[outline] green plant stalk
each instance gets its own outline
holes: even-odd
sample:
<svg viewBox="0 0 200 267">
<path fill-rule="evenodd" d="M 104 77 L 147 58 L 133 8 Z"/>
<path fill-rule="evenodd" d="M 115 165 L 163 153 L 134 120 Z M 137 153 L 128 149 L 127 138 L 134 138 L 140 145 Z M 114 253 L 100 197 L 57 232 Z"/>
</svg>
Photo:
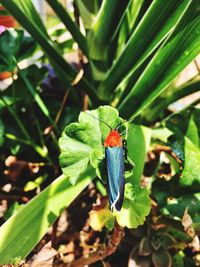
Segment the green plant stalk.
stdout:
<svg viewBox="0 0 200 267">
<path fill-rule="evenodd" d="M 4 136 L 8 139 L 19 142 L 20 143 L 31 146 L 31 142 L 27 140 L 22 139 L 10 133 L 5 133 Z"/>
<path fill-rule="evenodd" d="M 51 159 L 49 158 L 47 154 L 44 150 L 44 149 L 47 150 L 45 146 L 44 145 L 42 149 L 41 147 L 37 145 L 32 143 L 32 140 L 31 142 L 27 140 L 22 139 L 10 133 L 5 133 L 4 136 L 8 139 L 21 143 L 27 145 L 32 146 L 37 153 L 44 158 L 46 158 L 51 165 L 53 165 L 53 163 Z"/>
<path fill-rule="evenodd" d="M 82 34 L 77 26 L 70 16 L 61 3 L 56 0 L 46 0 L 51 7 L 55 12 L 57 16 L 58 16 L 72 36 L 77 43 L 79 47 L 86 56 L 88 56 L 87 46 L 86 39 Z"/>
<path fill-rule="evenodd" d="M 33 37 L 40 45 L 44 51 L 47 55 L 51 63 L 55 69 L 62 84 L 66 87 L 66 86 L 71 87 L 72 84 L 77 75 L 76 71 L 68 64 L 60 54 L 52 41 L 32 22 L 23 12 L 13 0 L 8 1 L 2 0 L 2 3 L 8 10 L 18 21 Z M 95 104 L 99 103 L 95 90 L 89 82 L 83 77 L 76 86 L 76 88 L 80 88 L 84 90 Z"/>
</svg>

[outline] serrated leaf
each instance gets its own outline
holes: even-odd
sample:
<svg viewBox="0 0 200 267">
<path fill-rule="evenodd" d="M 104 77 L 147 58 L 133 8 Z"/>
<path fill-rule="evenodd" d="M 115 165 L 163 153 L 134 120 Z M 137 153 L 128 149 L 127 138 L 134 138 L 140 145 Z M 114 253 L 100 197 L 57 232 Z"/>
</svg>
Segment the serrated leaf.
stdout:
<svg viewBox="0 0 200 267">
<path fill-rule="evenodd" d="M 113 129 L 121 120 L 118 116 L 118 111 L 112 107 L 106 106 L 102 106 L 97 109 L 92 111 L 82 112 L 79 117 L 79 123 L 73 123 L 66 127 L 61 138 L 60 137 L 59 143 L 61 150 L 60 161 L 60 165 L 62 169 L 64 174 L 69 178 L 71 183 L 75 184 L 80 174 L 84 173 L 90 164 L 94 168 L 98 168 L 99 162 L 104 158 L 104 151 L 102 145 L 106 138 L 110 130 L 108 126 L 101 122 L 102 121 L 107 122 Z"/>
<path fill-rule="evenodd" d="M 125 189 L 125 197 L 122 208 L 120 212 L 116 214 L 116 218 L 118 222 L 121 226 L 126 226 L 129 228 L 137 228 L 137 226 L 143 224 L 146 216 L 149 214 L 151 206 L 150 204 L 150 200 L 148 191 L 145 189 L 128 184 L 126 184 Z"/>
</svg>

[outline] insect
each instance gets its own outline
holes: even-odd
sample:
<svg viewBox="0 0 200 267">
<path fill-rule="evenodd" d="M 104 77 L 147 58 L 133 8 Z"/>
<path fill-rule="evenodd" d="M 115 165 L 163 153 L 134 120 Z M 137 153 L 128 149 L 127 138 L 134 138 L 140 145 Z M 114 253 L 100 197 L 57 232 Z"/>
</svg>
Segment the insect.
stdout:
<svg viewBox="0 0 200 267">
<path fill-rule="evenodd" d="M 124 197 L 125 179 L 125 174 L 124 159 L 126 156 L 126 151 L 125 140 L 122 140 L 122 138 L 117 129 L 116 127 L 115 129 L 111 130 L 104 143 L 106 159 L 107 174 L 108 178 L 107 182 L 108 186 L 108 193 L 110 205 L 112 211 L 115 210 L 120 211 L 121 209 Z"/>
<path fill-rule="evenodd" d="M 113 129 L 110 125 L 96 117 L 92 115 L 87 113 L 89 115 L 95 118 L 101 122 L 105 124 L 110 128 L 110 132 L 106 138 L 104 142 L 105 152 L 106 165 L 107 173 L 107 187 L 109 200 L 111 211 L 120 211 L 122 207 L 124 197 L 125 181 L 125 160 L 127 160 L 127 155 L 126 140 L 122 138 L 123 134 L 124 133 L 120 134 L 118 130 L 119 128 L 124 122 L 119 124 Z"/>
</svg>

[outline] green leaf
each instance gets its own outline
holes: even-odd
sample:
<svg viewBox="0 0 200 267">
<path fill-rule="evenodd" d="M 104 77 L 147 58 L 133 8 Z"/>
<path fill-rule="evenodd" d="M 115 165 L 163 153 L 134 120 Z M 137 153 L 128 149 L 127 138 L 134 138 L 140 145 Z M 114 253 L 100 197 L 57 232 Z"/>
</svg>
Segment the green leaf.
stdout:
<svg viewBox="0 0 200 267">
<path fill-rule="evenodd" d="M 14 59 L 18 60 L 16 61 L 18 62 L 30 56 L 34 51 L 36 47 L 36 44 L 32 37 L 24 36 L 24 31 L 20 30 L 16 30 L 11 28 L 10 29 L 8 28 L 7 30 L 3 32 L 0 36 L 0 71 L 13 71 L 16 67 L 16 65 Z"/>
<path fill-rule="evenodd" d="M 25 185 L 24 190 L 26 192 L 33 190 L 37 188 L 47 179 L 48 175 L 46 174 L 45 174 L 42 176 L 37 177 L 34 181 L 30 181 Z"/>
<path fill-rule="evenodd" d="M 169 201 L 161 210 L 163 214 L 176 218 L 175 217 L 183 218 L 182 217 L 187 207 L 188 211 L 188 212 L 192 218 L 193 219 L 194 219 L 200 215 L 200 204 L 199 199 L 200 201 L 200 196 L 197 192 L 197 194 L 189 194 L 182 196 L 178 198 L 174 198 L 171 202 Z"/>
<path fill-rule="evenodd" d="M 172 259 L 172 266 L 177 267 L 184 267 L 184 254 L 181 250 L 180 252 L 175 254 Z"/>
<path fill-rule="evenodd" d="M 75 186 L 71 185 L 64 175 L 57 178 L 54 182 L 22 208 L 0 227 L 0 245 L 1 251 L 0 264 L 8 264 L 18 260 L 18 263 L 27 256 L 41 239 L 60 214 L 62 210 L 70 204 L 78 195 L 91 181 L 95 176 L 94 171 L 88 170 Z"/>
<path fill-rule="evenodd" d="M 119 57 L 107 73 L 105 78 L 99 88 L 100 92 L 99 94 L 102 99 L 112 96 L 114 90 L 126 75 L 131 72 L 136 71 L 144 62 L 155 50 L 172 30 L 177 23 L 184 12 L 187 6 L 191 1 L 187 0 L 182 1 L 180 0 L 176 1 L 170 0 L 163 4 L 163 1 L 159 0 L 154 0 L 149 8 L 143 17 L 135 30 L 130 37 L 123 50 Z"/>
<path fill-rule="evenodd" d="M 176 154 L 182 161 L 183 169 L 180 179 L 180 186 L 198 186 L 200 183 L 200 179 L 199 175 L 200 171 L 200 149 L 199 151 L 200 143 L 200 110 L 198 109 L 190 108 L 180 113 L 173 115 L 168 118 L 165 123 L 168 128 L 175 134 L 171 135 L 168 139 L 168 143 Z"/>
<path fill-rule="evenodd" d="M 14 79 L 12 84 L 5 90 L 1 92 L 0 93 L 5 100 L 6 98 L 7 103 L 10 105 L 19 101 L 23 101 L 24 103 L 28 102 L 33 101 L 33 98 L 31 94 L 27 89 L 23 79 L 19 76 L 16 78 L 18 79 Z M 37 88 L 40 84 L 41 82 L 44 78 L 47 73 L 47 68 L 43 67 L 39 67 L 35 65 L 31 65 L 26 68 L 21 70 L 23 73 L 27 78 L 34 88 Z"/>
<path fill-rule="evenodd" d="M 13 215 L 19 211 L 19 210 L 24 206 L 19 204 L 19 203 L 15 201 L 9 208 L 4 215 L 4 219 L 7 220 Z"/>
<path fill-rule="evenodd" d="M 200 79 L 195 80 L 193 81 L 189 81 L 180 86 L 176 87 L 175 88 L 174 84 L 169 86 L 162 94 L 158 97 L 146 108 L 142 114 L 143 117 L 150 122 L 153 122 L 157 120 L 163 116 L 168 106 L 173 103 L 189 95 L 199 91 L 200 85 Z"/>
<path fill-rule="evenodd" d="M 96 169 L 96 173 L 104 180 L 105 180 L 106 173 L 99 170 L 99 169 L 104 157 L 104 153 L 103 144 L 111 129 L 104 123 L 107 123 L 113 129 L 122 121 L 118 116 L 117 110 L 109 106 L 100 106 L 97 110 L 82 112 L 79 117 L 79 123 L 73 123 L 66 127 L 59 142 L 61 148 L 60 163 L 62 169 L 65 176 L 69 178 L 70 182 L 74 184 L 78 181 L 80 175 L 86 172 L 88 168 Z M 119 224 L 130 228 L 134 228 L 143 223 L 150 210 L 150 200 L 148 196 L 148 191 L 137 186 L 131 185 L 139 182 L 131 179 L 132 184 L 126 184 L 125 197 L 122 210 L 118 213 L 115 214 Z M 144 148 L 142 153 L 139 156 L 142 162 L 137 173 L 141 173 L 144 162 Z M 134 138 L 133 133 L 132 134 L 132 138 Z"/>
<path fill-rule="evenodd" d="M 99 0 L 90 0 L 92 1 L 84 0 L 75 0 L 75 4 L 76 3 L 79 10 L 80 15 L 84 25 L 84 28 L 88 30 L 89 29 L 92 27 L 93 23 L 94 19 L 95 21 L 95 16 L 99 9 Z"/>
<path fill-rule="evenodd" d="M 124 0 L 123 2 L 119 0 L 112 1 L 108 0 L 103 0 L 98 14 L 92 28 L 89 32 L 87 38 L 88 39 L 89 55 L 90 58 L 96 60 L 102 60 L 102 58 L 106 59 L 108 55 L 107 56 L 108 50 L 108 44 L 116 30 L 120 22 L 124 12 L 129 2 L 129 0 Z"/>
<path fill-rule="evenodd" d="M 79 117 L 79 123 L 73 123 L 66 127 L 61 138 L 60 137 L 59 143 L 61 150 L 60 161 L 60 165 L 62 169 L 65 176 L 70 178 L 71 183 L 75 184 L 80 174 L 85 172 L 91 163 L 93 168 L 97 168 L 99 163 L 101 162 L 104 156 L 103 146 L 102 145 L 106 138 L 110 130 L 108 126 L 101 122 L 102 121 L 106 122 L 113 128 L 121 121 L 118 117 L 118 113 L 117 110 L 109 106 L 102 106 L 97 109 L 92 111 L 82 112 Z"/>
<path fill-rule="evenodd" d="M 192 107 L 191 107 L 181 112 L 177 113 L 176 113 L 168 117 L 164 122 L 164 123 L 169 130 L 181 137 L 187 137 L 197 148 L 200 147 L 200 109 Z"/>
<path fill-rule="evenodd" d="M 123 18 L 119 29 L 115 38 L 119 39 L 115 41 L 117 42 L 117 50 L 116 54 L 119 55 L 122 51 L 128 39 L 136 25 L 138 21 L 139 14 L 143 5 L 145 1 L 143 0 L 133 0 L 135 1 L 130 1 L 128 7 L 126 11 L 126 13 Z"/>
<path fill-rule="evenodd" d="M 129 124 L 128 136 L 127 141 L 128 155 L 135 165 L 134 169 L 133 174 L 130 179 L 131 179 L 132 183 L 137 183 L 139 184 L 143 173 L 144 165 L 151 138 L 151 129 L 146 127 L 134 124 Z"/>
<path fill-rule="evenodd" d="M 134 86 L 125 99 L 119 102 L 119 110 L 121 115 L 128 117 L 132 115 L 140 114 L 157 96 L 163 92 L 176 77 L 200 52 L 200 38 L 197 32 L 199 31 L 200 25 L 199 13 L 197 1 L 189 1 L 189 3 L 180 17 L 180 20 L 172 33 L 166 40 L 151 60 Z"/>
<path fill-rule="evenodd" d="M 117 221 L 121 226 L 125 226 L 129 228 L 136 228 L 140 225 L 144 223 L 145 219 L 145 217 L 149 214 L 151 206 L 150 201 L 149 195 L 148 191 L 137 186 L 131 185 L 133 184 L 128 183 L 125 187 L 125 197 L 122 208 L 120 212 L 116 213 L 116 217 Z"/>
</svg>

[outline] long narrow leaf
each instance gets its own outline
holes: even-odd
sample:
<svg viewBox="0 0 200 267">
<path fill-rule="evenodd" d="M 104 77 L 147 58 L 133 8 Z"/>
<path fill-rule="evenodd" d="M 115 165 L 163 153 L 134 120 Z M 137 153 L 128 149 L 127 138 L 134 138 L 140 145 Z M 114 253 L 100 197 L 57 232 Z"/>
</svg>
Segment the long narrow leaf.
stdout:
<svg viewBox="0 0 200 267">
<path fill-rule="evenodd" d="M 122 80 L 129 72 L 137 69 L 154 51 L 160 44 L 164 39 L 172 30 L 175 25 L 176 25 L 188 4 L 192 0 L 180 0 L 176 1 L 172 0 L 166 1 L 163 7 L 163 0 L 154 0 L 134 32 L 132 34 L 123 51 L 115 63 L 107 74 L 99 89 L 99 95 L 102 99 L 106 98 L 111 97 L 114 90 L 117 86 Z"/>
<path fill-rule="evenodd" d="M 0 264 L 18 263 L 27 256 L 44 235 L 65 207 L 69 206 L 70 204 L 90 182 L 95 176 L 94 171 L 89 171 L 74 187 L 70 184 L 68 179 L 63 174 L 59 177 L 48 187 L 44 191 L 34 198 L 7 221 L 0 227 Z"/>
<path fill-rule="evenodd" d="M 84 37 L 75 23 L 70 16 L 66 11 L 62 4 L 60 3 L 56 0 L 46 0 L 66 27 L 69 32 L 70 32 L 74 39 L 78 44 L 80 48 L 83 52 L 86 56 L 87 54 L 87 45 L 85 37 Z"/>
<path fill-rule="evenodd" d="M 127 116 L 139 114 L 143 108 L 150 104 L 173 80 L 182 69 L 188 64 L 199 54 L 200 50 L 200 37 L 198 33 L 200 29 L 200 19 L 198 7 L 198 1 L 191 1 L 189 6 L 183 17 L 173 33 L 167 41 L 156 54 L 151 61 L 143 73 L 140 78 L 126 98 L 119 104 L 119 108 L 121 113 Z M 132 108 L 128 108 L 131 104 Z"/>
<path fill-rule="evenodd" d="M 49 37 L 46 29 L 41 19 L 41 18 L 38 13 L 33 4 L 32 0 L 14 0 L 14 1 L 28 17 L 43 33 L 44 34 L 48 37 Z"/>
<path fill-rule="evenodd" d="M 124 1 L 117 0 L 113 1 L 107 0 L 103 0 L 100 10 L 92 28 L 88 35 L 88 39 L 89 53 L 90 58 L 97 60 L 102 60 L 102 58 L 106 58 L 107 56 L 107 49 L 109 40 L 111 40 L 113 35 L 115 32 L 121 20 L 121 18 L 129 2 L 129 0 L 122 0 Z"/>
<path fill-rule="evenodd" d="M 166 95 L 162 95 L 155 99 L 147 109 L 146 108 L 144 114 L 143 112 L 143 117 L 149 118 L 147 119 L 152 122 L 156 120 L 169 105 L 191 94 L 198 92 L 200 89 L 200 79 L 199 79 L 192 82 L 188 82 L 180 86 L 180 87 L 169 89 L 171 89 L 171 93 Z"/>
</svg>

